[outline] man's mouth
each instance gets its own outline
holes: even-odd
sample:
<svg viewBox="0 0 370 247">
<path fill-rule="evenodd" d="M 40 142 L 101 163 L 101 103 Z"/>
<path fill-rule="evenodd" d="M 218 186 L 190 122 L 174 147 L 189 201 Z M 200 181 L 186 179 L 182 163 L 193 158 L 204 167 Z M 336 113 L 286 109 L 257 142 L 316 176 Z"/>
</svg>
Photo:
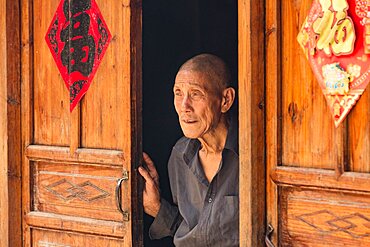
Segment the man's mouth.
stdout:
<svg viewBox="0 0 370 247">
<path fill-rule="evenodd" d="M 197 122 L 196 120 L 188 119 L 184 119 L 182 120 L 184 123 L 191 124 Z"/>
</svg>

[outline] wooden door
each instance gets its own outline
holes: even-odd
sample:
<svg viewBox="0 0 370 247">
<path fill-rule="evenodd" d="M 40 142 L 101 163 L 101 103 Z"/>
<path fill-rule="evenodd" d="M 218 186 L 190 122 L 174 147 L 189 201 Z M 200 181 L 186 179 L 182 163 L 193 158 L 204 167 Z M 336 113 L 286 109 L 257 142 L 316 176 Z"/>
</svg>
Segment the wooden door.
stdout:
<svg viewBox="0 0 370 247">
<path fill-rule="evenodd" d="M 60 0 L 21 0 L 22 36 L 22 133 L 23 156 L 22 191 L 24 246 L 52 247 L 69 246 L 79 247 L 94 246 L 142 246 L 142 211 L 140 207 L 140 188 L 135 169 L 141 161 L 141 0 L 95 0 L 112 36 L 110 43 L 88 91 L 77 107 L 70 113 L 69 93 L 44 38 Z M 124 178 L 121 188 L 116 192 L 117 180 Z M 122 206 L 123 214 L 118 210 L 116 200 L 117 195 Z"/>
<path fill-rule="evenodd" d="M 370 246 L 370 88 L 367 89 L 347 118 L 339 127 L 335 129 L 332 117 L 324 97 L 307 61 L 296 40 L 297 35 L 311 5 L 312 0 L 266 0 L 266 62 L 266 125 L 267 179 L 267 221 L 274 229 L 272 240 L 276 246 Z"/>
</svg>

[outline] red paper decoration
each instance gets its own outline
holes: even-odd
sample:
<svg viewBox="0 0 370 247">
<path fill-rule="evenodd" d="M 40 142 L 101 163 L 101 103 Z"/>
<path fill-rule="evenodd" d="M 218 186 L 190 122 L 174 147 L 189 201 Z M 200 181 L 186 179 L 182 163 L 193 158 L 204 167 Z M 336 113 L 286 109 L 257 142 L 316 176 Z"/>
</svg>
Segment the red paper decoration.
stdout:
<svg viewBox="0 0 370 247">
<path fill-rule="evenodd" d="M 362 94 L 370 80 L 370 1 L 364 1 L 358 0 L 354 1 L 340 0 L 314 0 L 309 13 L 297 38 L 305 53 L 324 94 L 333 116 L 336 128 L 343 121 Z"/>
<path fill-rule="evenodd" d="M 65 84 L 70 92 L 70 111 L 72 111 L 87 91 L 109 44 L 111 39 L 111 35 L 96 3 L 95 0 L 61 0 L 45 37 L 47 43 L 60 72 Z"/>
</svg>

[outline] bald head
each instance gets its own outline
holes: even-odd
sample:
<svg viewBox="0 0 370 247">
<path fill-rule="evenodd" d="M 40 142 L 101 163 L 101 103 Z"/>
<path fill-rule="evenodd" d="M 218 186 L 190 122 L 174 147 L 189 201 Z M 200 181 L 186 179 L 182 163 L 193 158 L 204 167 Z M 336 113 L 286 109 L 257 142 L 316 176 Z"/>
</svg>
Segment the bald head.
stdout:
<svg viewBox="0 0 370 247">
<path fill-rule="evenodd" d="M 231 80 L 231 75 L 228 67 L 224 61 L 220 58 L 214 55 L 210 54 L 201 54 L 192 58 L 187 61 L 180 67 L 179 71 L 191 71 L 203 73 L 208 75 L 208 76 L 213 82 L 217 84 L 217 88 L 220 93 L 226 88 L 230 86 Z"/>
<path fill-rule="evenodd" d="M 202 139 L 208 136 L 210 140 L 214 138 L 214 134 L 208 135 L 210 133 L 221 133 L 226 134 L 229 121 L 229 111 L 235 99 L 235 90 L 229 86 L 230 82 L 230 74 L 225 62 L 216 56 L 208 54 L 202 54 L 192 58 L 182 65 L 176 76 L 174 87 L 174 103 L 176 111 L 179 117 L 181 127 L 186 137 Z"/>
</svg>

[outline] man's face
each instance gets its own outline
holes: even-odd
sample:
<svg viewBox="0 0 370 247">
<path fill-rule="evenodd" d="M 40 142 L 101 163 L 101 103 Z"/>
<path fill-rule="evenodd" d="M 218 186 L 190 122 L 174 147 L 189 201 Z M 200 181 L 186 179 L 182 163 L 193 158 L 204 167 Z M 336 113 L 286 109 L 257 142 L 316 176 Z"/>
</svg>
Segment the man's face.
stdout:
<svg viewBox="0 0 370 247">
<path fill-rule="evenodd" d="M 176 111 L 179 117 L 179 121 L 183 132 L 186 137 L 195 139 L 200 138 L 210 131 L 215 129 L 220 121 L 221 113 L 221 94 L 219 91 L 217 82 L 211 80 L 213 79 L 208 74 L 196 71 L 192 71 L 182 70 L 177 74 L 173 91 L 174 91 L 174 103 Z"/>
</svg>

